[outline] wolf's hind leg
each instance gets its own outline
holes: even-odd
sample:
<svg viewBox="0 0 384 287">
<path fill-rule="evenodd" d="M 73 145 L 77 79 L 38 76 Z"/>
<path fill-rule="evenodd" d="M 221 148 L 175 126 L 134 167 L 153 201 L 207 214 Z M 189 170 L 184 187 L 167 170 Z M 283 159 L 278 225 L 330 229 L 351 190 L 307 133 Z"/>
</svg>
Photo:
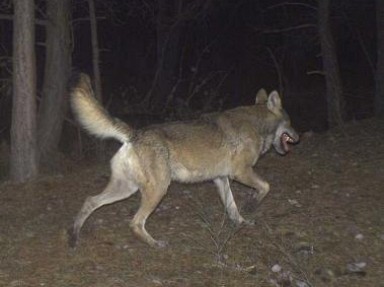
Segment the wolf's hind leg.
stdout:
<svg viewBox="0 0 384 287">
<path fill-rule="evenodd" d="M 158 241 L 153 238 L 146 230 L 145 225 L 147 219 L 159 204 L 165 194 L 166 194 L 169 183 L 162 186 L 150 184 L 140 190 L 142 195 L 141 200 L 141 204 L 130 225 L 133 231 L 141 240 L 145 242 L 152 247 L 164 248 L 168 244 L 164 241 Z"/>
<path fill-rule="evenodd" d="M 104 191 L 98 195 L 87 197 L 80 211 L 77 215 L 73 227 L 68 231 L 69 239 L 68 243 L 70 247 L 74 248 L 77 244 L 81 228 L 86 220 L 92 213 L 94 211 L 104 205 L 110 204 L 127 198 L 137 191 L 138 187 L 131 181 L 124 179 L 120 179 L 112 177 L 110 181 Z"/>
</svg>

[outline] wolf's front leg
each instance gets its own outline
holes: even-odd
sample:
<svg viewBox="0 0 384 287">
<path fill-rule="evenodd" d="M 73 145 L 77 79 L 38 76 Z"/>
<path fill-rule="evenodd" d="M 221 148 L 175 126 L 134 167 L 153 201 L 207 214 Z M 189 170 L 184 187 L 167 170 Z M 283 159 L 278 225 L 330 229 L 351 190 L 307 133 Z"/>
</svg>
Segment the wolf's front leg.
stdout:
<svg viewBox="0 0 384 287">
<path fill-rule="evenodd" d="M 234 200 L 232 192 L 230 186 L 228 177 L 221 177 L 214 179 L 214 182 L 217 187 L 219 195 L 229 217 L 233 222 L 237 224 L 250 223 L 241 216 L 239 212 L 236 204 Z"/>
</svg>

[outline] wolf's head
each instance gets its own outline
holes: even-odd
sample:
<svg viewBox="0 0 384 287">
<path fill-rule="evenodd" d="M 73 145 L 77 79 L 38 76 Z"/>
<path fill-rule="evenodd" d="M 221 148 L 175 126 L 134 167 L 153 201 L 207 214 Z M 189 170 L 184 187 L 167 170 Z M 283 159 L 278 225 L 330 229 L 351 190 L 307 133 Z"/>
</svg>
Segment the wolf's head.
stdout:
<svg viewBox="0 0 384 287">
<path fill-rule="evenodd" d="M 292 128 L 290 119 L 288 115 L 283 108 L 280 97 L 277 91 L 273 91 L 268 96 L 264 89 L 261 89 L 256 96 L 256 104 L 265 105 L 267 110 L 266 125 L 270 127 L 272 132 L 273 133 L 268 135 L 270 136 L 272 141 L 272 145 L 278 154 L 284 155 L 289 152 L 289 144 L 296 144 L 299 140 L 299 136 L 297 132 Z"/>
</svg>

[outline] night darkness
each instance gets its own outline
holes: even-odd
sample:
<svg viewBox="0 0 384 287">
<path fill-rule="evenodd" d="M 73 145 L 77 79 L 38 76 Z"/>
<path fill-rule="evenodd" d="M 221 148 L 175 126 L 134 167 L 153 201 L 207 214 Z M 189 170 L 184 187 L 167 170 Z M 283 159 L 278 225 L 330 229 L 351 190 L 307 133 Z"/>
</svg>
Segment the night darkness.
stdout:
<svg viewBox="0 0 384 287">
<path fill-rule="evenodd" d="M 327 287 L 334 286 L 363 287 L 384 286 L 384 219 L 383 215 L 384 133 L 384 0 L 22 0 L 0 0 L 0 286 L 105 287 L 181 287 L 188 286 Z M 94 49 L 93 20 L 96 13 L 98 48 Z M 100 63 L 94 65 L 96 49 Z"/>
<path fill-rule="evenodd" d="M 326 129 L 325 81 L 322 73 L 321 53 L 317 27 L 316 1 L 293 2 L 285 1 L 226 1 L 206 1 L 206 5 L 193 5 L 195 1 L 185 1 L 178 14 L 169 15 L 169 24 L 172 28 L 164 57 L 165 83 L 153 92 L 153 106 L 139 113 L 160 114 L 166 118 L 178 118 L 189 117 L 195 114 L 252 103 L 257 90 L 262 87 L 268 89 L 283 89 L 284 104 L 300 130 L 322 130 Z M 137 106 L 150 90 L 157 68 L 157 1 L 96 1 L 101 73 L 104 101 L 109 104 L 112 113 L 123 116 L 137 110 Z M 335 1 L 331 8 L 333 35 L 336 43 L 347 113 L 347 120 L 367 118 L 373 116 L 374 66 L 376 59 L 376 31 L 374 1 Z M 87 2 L 75 0 L 72 4 L 73 41 L 72 65 L 74 70 L 92 73 L 92 55 Z M 11 21 L 0 20 L 2 67 L 6 67 L 6 56 L 11 56 Z M 41 26 L 37 26 L 36 37 L 38 83 L 40 87 L 43 79 L 45 31 Z M 2 117 L 2 130 L 9 124 L 9 92 L 3 83 L 1 93 Z M 44 1 L 37 1 L 36 18 L 44 18 Z M 162 104 L 171 91 L 174 95 L 165 113 Z M 2 79 L 9 77 L 9 72 L 2 69 Z M 3 6 L 4 13 L 11 12 Z"/>
</svg>

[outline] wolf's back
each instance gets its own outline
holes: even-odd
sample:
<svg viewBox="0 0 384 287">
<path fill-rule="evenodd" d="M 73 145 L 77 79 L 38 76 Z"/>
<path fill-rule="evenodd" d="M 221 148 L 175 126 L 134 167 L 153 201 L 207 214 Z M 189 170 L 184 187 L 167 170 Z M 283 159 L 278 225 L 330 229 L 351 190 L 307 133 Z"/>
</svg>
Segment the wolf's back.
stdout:
<svg viewBox="0 0 384 287">
<path fill-rule="evenodd" d="M 131 128 L 126 124 L 117 119 L 111 117 L 108 113 L 95 98 L 93 92 L 89 77 L 85 74 L 80 74 L 77 84 L 71 91 L 71 105 L 73 111 L 81 125 L 90 133 L 101 138 L 114 138 L 123 143 L 128 141 L 131 133 Z"/>
</svg>

